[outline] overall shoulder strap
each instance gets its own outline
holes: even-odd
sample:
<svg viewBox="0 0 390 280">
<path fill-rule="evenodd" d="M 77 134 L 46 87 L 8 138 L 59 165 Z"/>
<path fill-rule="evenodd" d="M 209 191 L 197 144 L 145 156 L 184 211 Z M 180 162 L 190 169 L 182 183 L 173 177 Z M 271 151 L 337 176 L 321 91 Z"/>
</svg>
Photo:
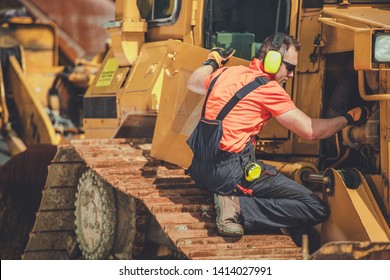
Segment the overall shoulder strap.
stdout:
<svg viewBox="0 0 390 280">
<path fill-rule="evenodd" d="M 236 93 L 221 110 L 216 119 L 220 120 L 222 121 L 227 115 L 241 99 L 242 99 L 248 94 L 257 88 L 268 83 L 269 81 L 266 77 L 260 76 L 255 78 L 255 80 L 249 83 L 236 92 Z"/>
<path fill-rule="evenodd" d="M 213 79 L 210 84 L 206 95 L 202 110 L 201 117 L 204 118 L 205 114 L 205 112 L 207 101 L 212 90 L 217 80 L 224 71 L 228 69 L 226 67 L 222 72 Z"/>
</svg>

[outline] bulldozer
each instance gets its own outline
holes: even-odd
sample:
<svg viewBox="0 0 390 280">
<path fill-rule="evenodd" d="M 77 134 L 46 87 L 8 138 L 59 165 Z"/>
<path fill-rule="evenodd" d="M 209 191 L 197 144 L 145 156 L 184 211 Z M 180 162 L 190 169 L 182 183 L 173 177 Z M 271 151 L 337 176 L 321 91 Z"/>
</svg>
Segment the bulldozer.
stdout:
<svg viewBox="0 0 390 280">
<path fill-rule="evenodd" d="M 20 258 L 20 254 L 28 240 L 28 234 L 35 220 L 35 213 L 38 209 L 47 172 L 47 167 L 56 152 L 56 145 L 67 143 L 72 139 L 81 139 L 84 135 L 81 124 L 82 104 L 82 97 L 99 65 L 106 50 L 105 32 L 93 39 L 100 40 L 100 45 L 90 39 L 92 33 L 84 30 L 82 39 L 68 33 L 72 28 L 77 30 L 89 26 L 81 20 L 73 20 L 71 25 L 67 20 L 66 13 L 62 13 L 62 19 L 55 20 L 56 3 L 50 3 L 51 5 L 36 7 L 33 1 L 1 1 L 0 6 L 0 150 L 0 241 L 0 258 Z M 88 20 L 89 24 L 94 24 L 94 33 L 98 32 L 97 23 L 109 13 L 114 11 L 114 3 L 110 0 L 96 4 L 90 11 L 94 20 Z M 87 52 L 85 41 L 95 44 L 95 48 L 101 48 L 100 53 L 91 48 Z M 42 11 L 46 9 L 53 10 L 50 18 Z M 78 6 L 79 1 L 73 1 L 73 6 Z M 85 18 L 91 15 L 84 11 Z M 103 13 L 99 14 L 95 11 L 101 11 L 104 6 Z"/>
<path fill-rule="evenodd" d="M 112 43 L 83 99 L 83 127 L 85 139 L 71 140 L 69 144 L 59 146 L 50 166 L 35 222 L 22 255 L 23 259 L 265 259 L 390 259 L 390 245 L 389 142 L 387 133 L 389 90 L 386 83 L 389 77 L 390 1 L 288 0 L 240 0 L 166 0 L 116 0 L 114 20 L 105 24 Z M 215 211 L 211 195 L 194 184 L 186 171 L 193 155 L 186 142 L 199 119 L 204 97 L 187 89 L 188 78 L 203 62 L 212 47 L 235 48 L 236 53 L 226 66 L 247 65 L 252 57 L 256 56 L 263 39 L 277 31 L 296 37 L 302 44 L 294 77 L 285 87 L 298 107 L 312 118 L 340 116 L 355 106 L 366 106 L 370 112 L 367 122 L 359 126 L 349 126 L 333 137 L 323 140 L 305 140 L 283 128 L 274 120 L 270 120 L 261 131 L 256 146 L 256 157 L 273 165 L 282 173 L 316 192 L 329 206 L 331 216 L 311 233 L 298 240 L 277 229 L 248 232 L 241 238 L 220 236 L 215 225 Z"/>
<path fill-rule="evenodd" d="M 93 40 L 91 32 L 83 32 L 83 38 L 75 31 L 90 27 L 82 20 L 67 20 L 68 6 L 63 6 L 63 17 L 58 17 L 58 11 L 61 7 L 60 3 L 53 3 L 45 6 L 40 1 L 28 0 L 20 0 L 0 6 L 0 35 L 1 73 L 0 77 L 1 89 L 1 122 L 2 134 L 9 147 L 11 157 L 25 150 L 26 146 L 42 143 L 56 145 L 67 142 L 71 139 L 82 137 L 82 97 L 100 64 L 106 50 L 104 48 L 106 35 L 94 36 L 103 41 L 98 44 Z M 96 24 L 103 19 L 107 18 L 107 14 L 99 13 L 104 7 L 109 15 L 114 6 L 111 0 L 107 0 L 96 4 L 93 10 L 94 15 L 84 12 L 85 19 L 95 15 L 96 20 L 90 21 Z M 71 4 L 82 9 L 82 1 L 76 1 Z M 95 49 L 90 45 L 95 42 Z M 96 32 L 101 30 L 95 26 Z M 68 33 L 77 33 L 72 36 Z M 87 52 L 86 48 L 92 49 Z"/>
</svg>

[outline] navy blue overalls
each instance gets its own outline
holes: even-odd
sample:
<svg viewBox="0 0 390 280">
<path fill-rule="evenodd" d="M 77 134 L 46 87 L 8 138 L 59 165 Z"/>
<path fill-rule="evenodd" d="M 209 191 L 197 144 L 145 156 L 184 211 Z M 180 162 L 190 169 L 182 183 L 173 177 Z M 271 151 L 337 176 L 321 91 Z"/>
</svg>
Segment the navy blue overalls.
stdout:
<svg viewBox="0 0 390 280">
<path fill-rule="evenodd" d="M 205 119 L 206 103 L 214 85 L 219 76 L 230 71 L 224 71 L 212 80 L 208 89 L 203 106 L 200 120 L 187 142 L 194 154 L 191 165 L 188 170 L 195 183 L 201 188 L 222 195 L 238 195 L 240 199 L 240 206 L 245 230 L 251 230 L 255 228 L 263 228 L 306 226 L 314 225 L 325 219 L 328 213 L 326 205 L 308 189 L 292 180 L 277 172 L 273 166 L 258 161 L 262 168 L 262 174 L 260 178 L 250 182 L 246 180 L 243 171 L 246 165 L 256 160 L 252 141 L 248 142 L 241 153 L 231 153 L 220 149 L 219 144 L 221 140 L 223 131 L 222 126 L 223 120 L 238 102 L 253 90 L 268 82 L 265 77 L 258 77 L 253 81 L 241 88 L 226 104 L 222 109 L 215 120 Z"/>
</svg>

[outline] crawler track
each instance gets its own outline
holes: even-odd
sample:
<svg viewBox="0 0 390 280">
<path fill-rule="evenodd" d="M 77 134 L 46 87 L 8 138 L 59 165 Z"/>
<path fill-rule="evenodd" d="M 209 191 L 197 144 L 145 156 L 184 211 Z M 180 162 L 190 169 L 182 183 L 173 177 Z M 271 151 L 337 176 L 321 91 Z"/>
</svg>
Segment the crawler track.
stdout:
<svg viewBox="0 0 390 280">
<path fill-rule="evenodd" d="M 75 230 L 74 204 L 78 181 L 83 171 L 89 168 L 93 170 L 106 182 L 118 191 L 136 199 L 137 203 L 137 218 L 136 222 L 137 234 L 134 241 L 132 258 L 141 257 L 144 246 L 144 238 L 147 228 L 146 217 L 152 217 L 161 227 L 167 238 L 176 249 L 179 257 L 190 259 L 300 259 L 302 255 L 301 250 L 289 237 L 281 234 L 269 233 L 250 235 L 246 235 L 240 239 L 221 237 L 218 233 L 215 224 L 215 210 L 210 194 L 195 187 L 194 183 L 184 170 L 164 162 L 152 159 L 148 155 L 147 145 L 132 143 L 128 140 L 118 139 L 111 140 L 91 140 L 73 141 L 71 146 L 61 146 L 49 168 L 49 173 L 40 208 L 37 214 L 37 218 L 24 254 L 23 259 L 59 259 L 80 258 L 80 254 L 77 249 Z"/>
</svg>

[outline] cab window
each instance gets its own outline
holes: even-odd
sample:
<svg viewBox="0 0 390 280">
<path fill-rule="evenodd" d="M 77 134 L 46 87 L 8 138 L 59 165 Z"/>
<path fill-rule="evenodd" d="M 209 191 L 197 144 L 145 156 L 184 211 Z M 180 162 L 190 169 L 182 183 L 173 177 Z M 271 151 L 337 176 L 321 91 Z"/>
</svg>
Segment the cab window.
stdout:
<svg viewBox="0 0 390 280">
<path fill-rule="evenodd" d="M 205 6 L 205 28 L 204 35 L 206 48 L 211 48 L 217 46 L 227 48 L 232 47 L 236 49 L 236 56 L 246 59 L 250 59 L 256 56 L 257 52 L 260 47 L 263 40 L 277 31 L 285 33 L 288 33 L 289 29 L 291 0 L 264 0 L 260 1 L 256 0 L 208 0 Z"/>
<path fill-rule="evenodd" d="M 178 11 L 178 6 L 179 0 L 137 0 L 137 5 L 139 9 L 142 18 L 146 19 L 149 23 L 172 23 L 176 19 Z"/>
</svg>

